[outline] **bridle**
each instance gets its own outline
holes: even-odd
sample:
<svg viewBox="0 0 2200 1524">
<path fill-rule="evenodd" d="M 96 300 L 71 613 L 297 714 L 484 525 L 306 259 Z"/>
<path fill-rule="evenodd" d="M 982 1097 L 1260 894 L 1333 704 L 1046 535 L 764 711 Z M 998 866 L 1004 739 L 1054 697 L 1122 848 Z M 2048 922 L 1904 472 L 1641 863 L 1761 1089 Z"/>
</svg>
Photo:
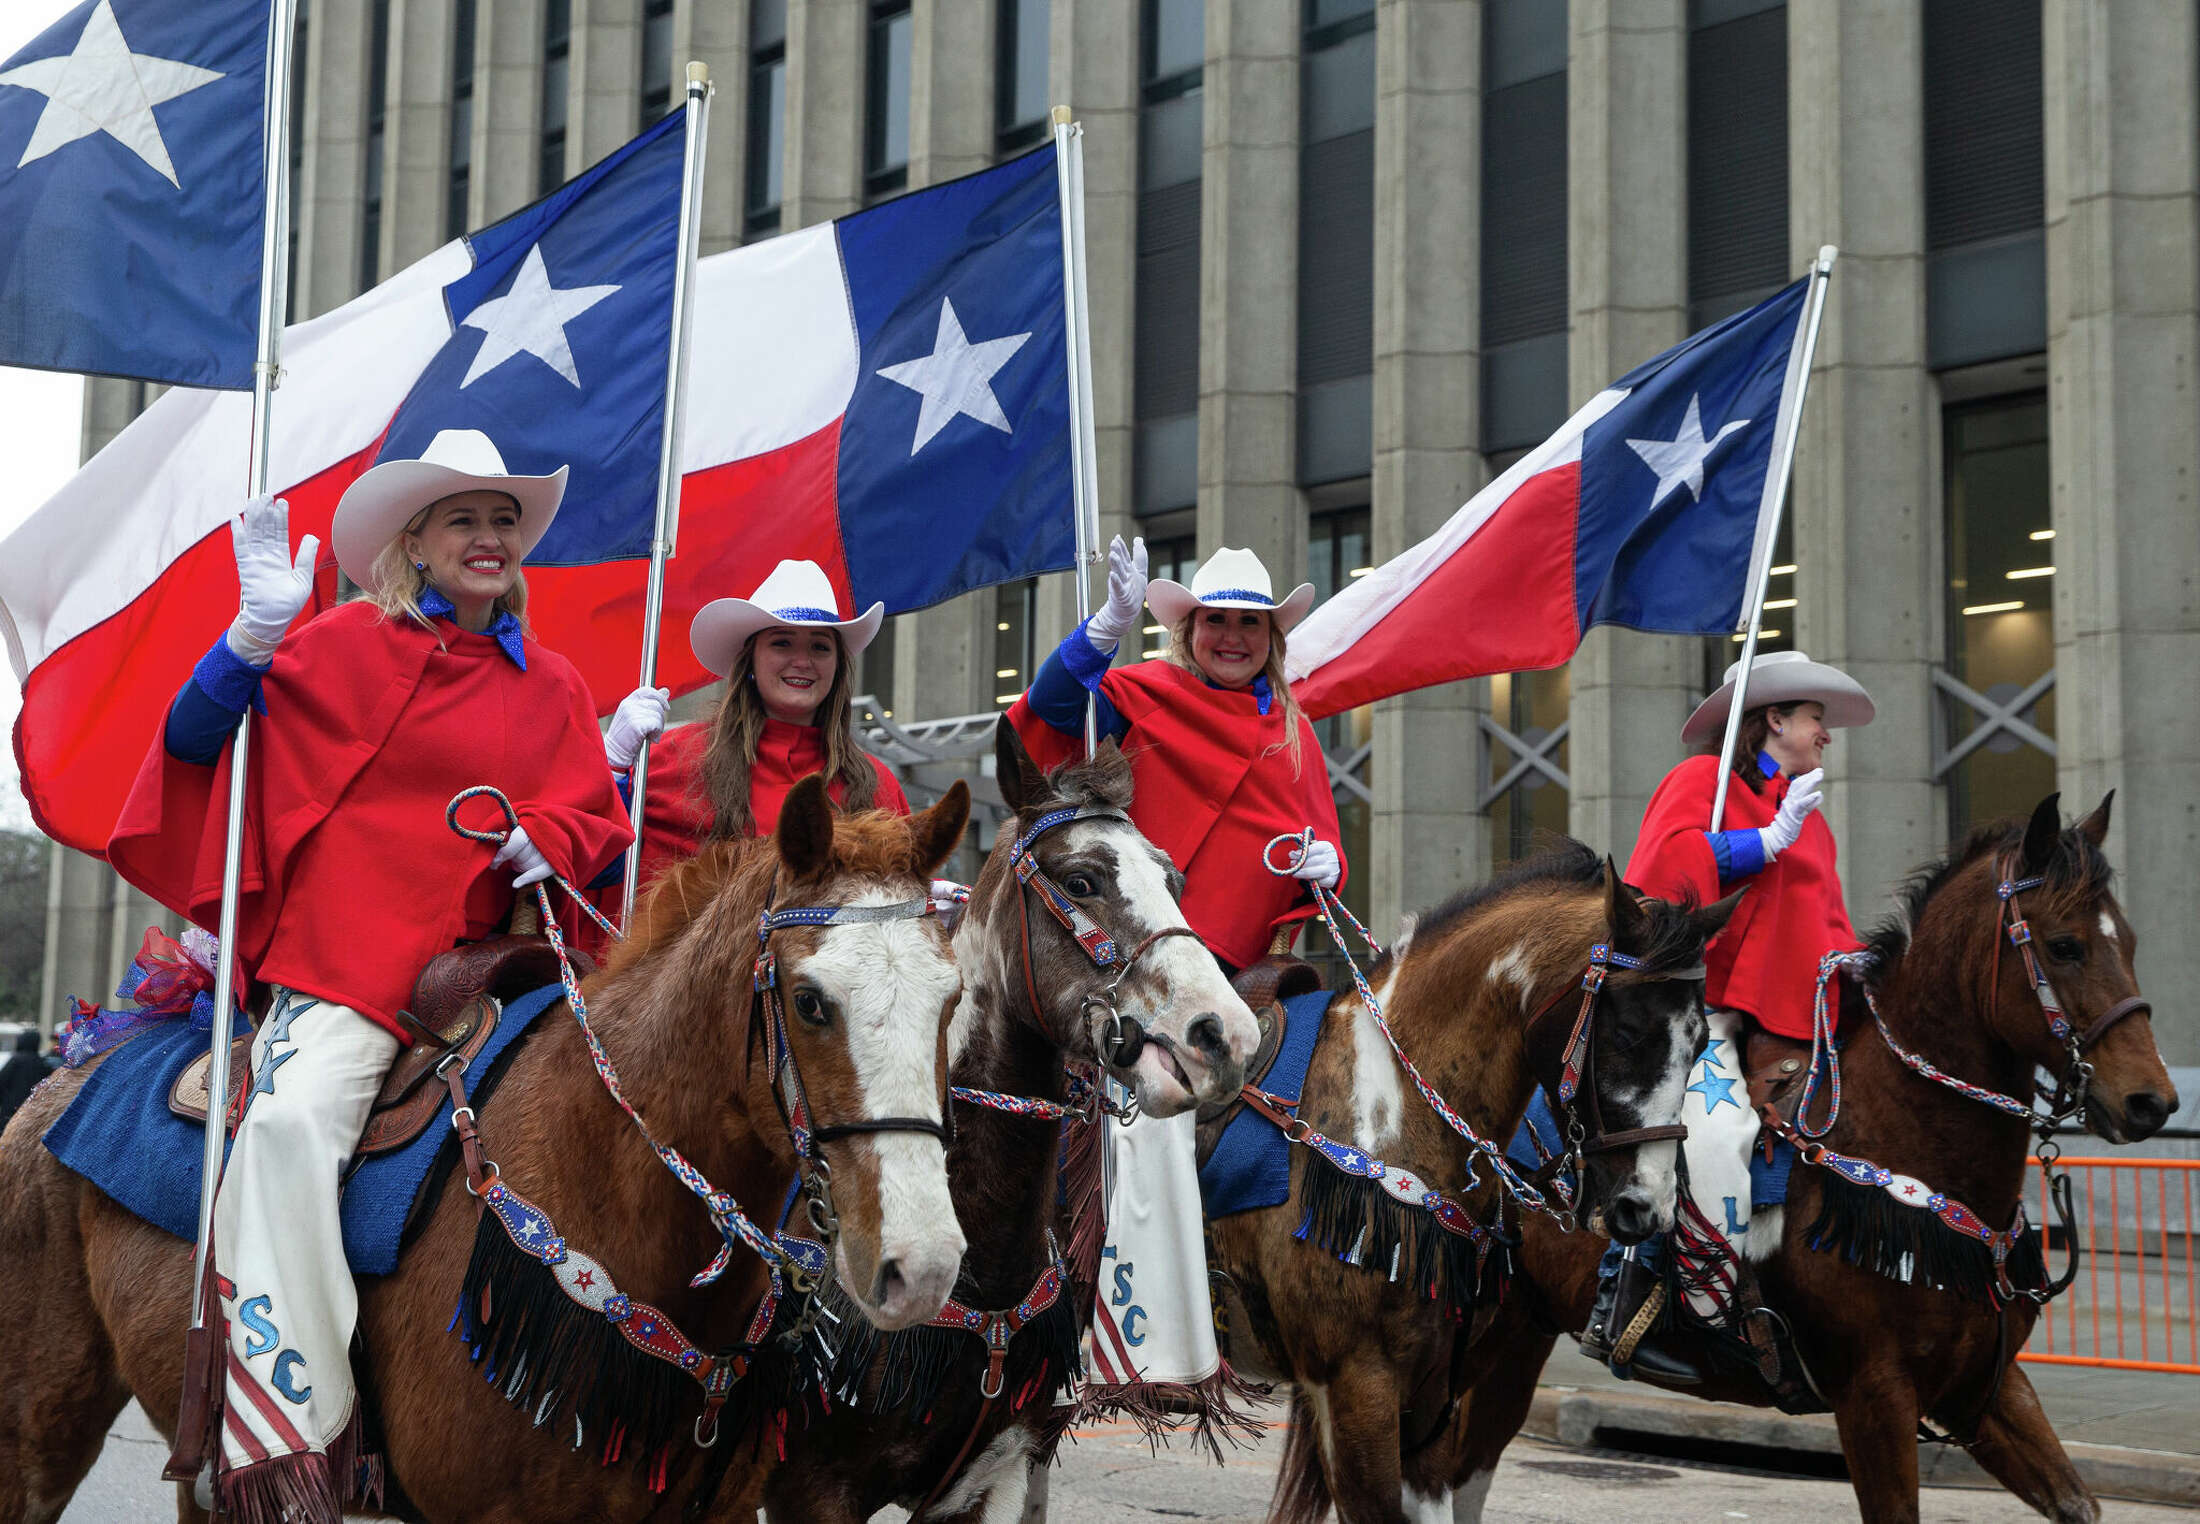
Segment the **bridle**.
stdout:
<svg viewBox="0 0 2200 1524">
<path fill-rule="evenodd" d="M 1538 1172 L 1549 1179 L 1569 1207 L 1574 1203 L 1566 1179 L 1578 1175 L 1586 1156 L 1647 1143 L 1684 1139 L 1688 1129 L 1680 1123 L 1620 1129 L 1605 1128 L 1595 1081 L 1594 1009 L 1611 970 L 1643 972 L 1645 962 L 1602 942 L 1592 945 L 1579 986 L 1580 1000 L 1559 1054 L 1560 1074 L 1555 1107 L 1564 1129 L 1566 1148 Z M 1539 1032 L 1550 1018 L 1560 1012 L 1571 989 L 1564 986 L 1527 1021 L 1523 1044 L 1532 1055 L 1539 1047 Z M 1646 975 L 1650 979 L 1702 979 L 1705 970 L 1701 966 Z"/>
<path fill-rule="evenodd" d="M 1153 1032 L 1119 1008 L 1117 993 L 1142 956 L 1156 944 L 1170 937 L 1188 937 L 1205 947 L 1205 941 L 1188 924 L 1158 928 L 1136 944 L 1127 957 L 1122 956 L 1119 942 L 1048 875 L 1033 852 L 1034 843 L 1056 827 L 1083 820 L 1106 820 L 1132 824 L 1126 813 L 1109 806 L 1082 805 L 1058 808 L 1041 815 L 1013 841 L 1008 856 L 1018 882 L 1028 892 L 1017 895 L 1022 974 L 1034 1022 L 1046 1039 L 1056 1047 L 1076 1052 L 1083 1044 L 1065 1042 L 1049 1028 L 1037 987 L 1031 945 L 1030 903 L 1034 896 L 1071 937 L 1095 968 L 1115 971 L 1107 985 L 1083 995 L 1079 1010 L 1089 1027 L 1097 1015 L 1106 1018 L 1105 1031 L 1097 1045 L 1100 1056 L 1112 1069 L 1128 1070 L 1148 1042 L 1172 1051 L 1178 1046 L 1165 1034 Z"/>
<path fill-rule="evenodd" d="M 2037 958 L 2032 931 L 2016 896 L 2044 886 L 2045 875 L 2017 878 L 2008 859 L 1997 859 L 1995 866 L 2000 904 L 1989 989 L 1989 1024 L 1993 1021 L 1999 995 L 1999 968 L 2003 938 L 2017 950 L 2051 1035 L 2064 1046 L 2068 1065 L 2049 1101 L 2049 1117 L 2056 1122 L 2079 1114 L 2085 1106 L 2093 1071 L 2084 1055 L 2121 1021 L 2140 1012 L 2151 1016 L 2151 1003 L 2137 994 L 2114 1003 L 2080 1034 L 2074 1028 Z"/>
</svg>

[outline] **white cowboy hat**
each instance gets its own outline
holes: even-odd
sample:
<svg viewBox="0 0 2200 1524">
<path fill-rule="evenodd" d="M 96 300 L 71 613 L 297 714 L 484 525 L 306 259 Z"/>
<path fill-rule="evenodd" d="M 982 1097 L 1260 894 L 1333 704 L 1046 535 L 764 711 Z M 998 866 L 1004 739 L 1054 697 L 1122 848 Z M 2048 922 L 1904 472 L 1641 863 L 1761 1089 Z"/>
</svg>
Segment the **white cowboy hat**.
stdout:
<svg viewBox="0 0 2200 1524">
<path fill-rule="evenodd" d="M 1271 612 L 1276 630 L 1287 631 L 1304 617 L 1315 599 L 1313 584 L 1303 583 L 1279 603 L 1273 598 L 1270 574 L 1257 555 L 1247 549 L 1220 548 L 1196 571 L 1189 587 L 1169 579 L 1154 579 L 1147 587 L 1147 603 L 1161 624 L 1172 629 L 1195 607 L 1263 609 Z"/>
<path fill-rule="evenodd" d="M 749 598 L 720 598 L 699 609 L 691 625 L 691 645 L 698 660 L 718 677 L 729 675 L 746 641 L 762 630 L 782 626 L 839 630 L 847 656 L 853 658 L 873 640 L 884 618 L 883 603 L 876 603 L 854 620 L 839 617 L 838 596 L 821 566 L 810 560 L 782 560 Z"/>
<path fill-rule="evenodd" d="M 1753 663 L 1744 702 L 1749 710 L 1772 704 L 1814 701 L 1825 706 L 1824 724 L 1830 728 L 1869 725 L 1877 712 L 1872 698 L 1856 681 L 1834 667 L 1812 661 L 1799 650 L 1759 655 Z M 1682 741 L 1694 746 L 1717 740 L 1723 735 L 1741 667 L 1739 660 L 1728 667 L 1722 686 L 1702 701 L 1683 726 Z"/>
<path fill-rule="evenodd" d="M 569 472 L 564 465 L 548 476 L 510 475 L 497 448 L 485 433 L 470 428 L 438 431 L 418 460 L 382 460 L 348 486 L 334 513 L 330 537 L 338 565 L 349 579 L 370 594 L 376 590 L 374 564 L 384 549 L 422 511 L 447 496 L 474 490 L 494 490 L 511 496 L 520 508 L 521 560 L 538 544 L 558 511 Z"/>
</svg>

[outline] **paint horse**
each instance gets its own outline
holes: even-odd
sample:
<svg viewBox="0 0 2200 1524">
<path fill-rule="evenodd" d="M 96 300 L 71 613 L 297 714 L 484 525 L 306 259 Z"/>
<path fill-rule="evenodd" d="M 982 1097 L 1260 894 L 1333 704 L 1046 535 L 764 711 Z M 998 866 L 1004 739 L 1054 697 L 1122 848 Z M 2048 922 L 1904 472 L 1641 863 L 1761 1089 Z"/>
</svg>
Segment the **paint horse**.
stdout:
<svg viewBox="0 0 2200 1524">
<path fill-rule="evenodd" d="M 2133 1142 L 2157 1131 L 2178 1106 L 2133 975 L 2134 935 L 2114 894 L 2104 852 L 2111 800 L 2067 830 L 2050 795 L 2028 821 L 1989 825 L 1910 882 L 1896 914 L 1870 937 L 1861 986 L 1849 990 L 1837 1115 L 1825 1130 L 1825 1084 L 1787 1131 L 1800 1148 L 1784 1210 L 1752 1214 L 1752 1257 L 1764 1302 L 1784 1325 L 1810 1384 L 1834 1412 L 1863 1519 L 1887 1522 L 1919 1518 L 1917 1439 L 1921 1418 L 1938 1423 L 2017 1496 L 2054 1520 L 2093 1521 L 2100 1515 L 2015 1359 L 2050 1293 L 2039 1235 L 2021 1216 L 2036 1068 L 2056 1076 L 2066 1110 L 2109 1143 Z M 1475 1357 L 1474 1386 L 1446 1445 L 1430 1448 L 1423 1490 L 1458 1489 L 1461 1521 L 1478 1520 L 1491 1471 L 1522 1422 L 1559 1327 L 1579 1336 L 1595 1296 L 1597 1247 L 1529 1224 L 1523 1248 L 1524 1281 Z M 1687 1391 L 1715 1400 L 1770 1405 L 1775 1396 L 1754 1371 L 1736 1366 Z"/>
<path fill-rule="evenodd" d="M 1368 975 L 1399 1050 L 1485 1145 L 1475 1148 L 1417 1091 L 1362 994 L 1344 991 L 1330 999 L 1294 1117 L 1275 1109 L 1293 1143 L 1290 1194 L 1284 1205 L 1209 1219 L 1216 1265 L 1227 1273 L 1259 1349 L 1292 1384 L 1292 1421 L 1271 1517 L 1309 1524 L 1332 1504 L 1347 1523 L 1415 1516 L 1411 1462 L 1449 1423 L 1463 1351 L 1503 1289 L 1509 1232 L 1501 1217 L 1506 1166 L 1490 1141 L 1510 1138 L 1538 1082 L 1566 1100 L 1583 1181 L 1568 1217 L 1632 1243 L 1673 1222 L 1682 1088 L 1707 1032 L 1702 1007 L 1703 950 L 1739 900 L 1693 910 L 1637 898 L 1589 848 L 1570 841 L 1425 915 Z M 1545 1200 L 1535 1184 L 1515 1178 L 1504 1194 Z M 1249 1105 L 1274 1107 L 1248 1087 Z"/>
<path fill-rule="evenodd" d="M 773 1524 L 853 1524 L 898 1501 L 928 1522 L 1022 1517 L 1031 1465 L 1051 1452 L 1065 1414 L 1052 1405 L 1056 1390 L 1074 1376 L 1101 1228 L 1096 1212 L 1080 1227 L 1056 1216 L 1058 1140 L 1068 1137 L 1072 1175 L 1097 1168 L 1103 1116 L 1063 1121 L 1064 1060 L 1105 1056 L 1116 1009 L 1149 1034 L 1123 1077 L 1149 1115 L 1166 1116 L 1237 1092 L 1258 1028 L 1211 955 L 1185 929 L 1174 865 L 1130 823 L 1131 769 L 1111 740 L 1094 757 L 1043 777 L 1006 721 L 996 731 L 996 774 L 1013 819 L 1002 827 L 954 938 L 965 989 L 952 1026 L 958 1133 L 949 1156 L 950 1187 L 970 1244 L 952 1302 L 929 1327 L 877 1338 L 868 1328 L 841 1327 L 832 1413 L 789 1432 L 787 1459 L 768 1483 L 765 1508 Z M 1043 906 L 1059 890 L 1111 940 L 1125 966 L 1096 964 L 1074 933 Z M 1094 1180 L 1071 1182 L 1070 1200 L 1090 1199 Z M 1040 1107 L 1004 1106 L 1002 1098 L 1037 1098 Z"/>
<path fill-rule="evenodd" d="M 850 924 L 789 924 L 768 937 L 787 1039 L 829 1172 L 839 1282 L 884 1327 L 925 1321 L 950 1290 L 964 1243 L 948 1194 L 941 1137 L 920 1130 L 835 1132 L 889 1115 L 940 1122 L 958 974 L 939 923 L 911 908 L 963 833 L 969 794 L 957 783 L 936 807 L 904 820 L 876 813 L 837 819 L 819 778 L 791 790 L 775 838 L 720 844 L 668 873 L 639 910 L 630 937 L 582 990 L 593 1026 L 631 1101 L 653 1133 L 767 1219 L 797 1180 L 798 1156 L 776 1104 L 757 977 L 764 910 L 856 908 Z M 362 1394 L 378 1394 L 390 1513 L 438 1521 L 638 1520 L 696 1490 L 707 1454 L 688 1442 L 705 1400 L 691 1373 L 632 1351 L 605 1311 L 563 1316 L 543 1265 L 525 1288 L 510 1283 L 485 1313 L 492 1329 L 534 1316 L 494 1386 L 449 1330 L 461 1288 L 503 1229 L 467 1192 L 446 1189 L 392 1275 L 361 1284 Z M 0 1351 L 0 1524 L 56 1519 L 132 1396 L 166 1432 L 174 1429 L 192 1247 L 131 1216 L 51 1157 L 38 1141 L 82 1081 L 71 1072 L 44 1086 L 0 1137 L 0 1276 L 39 1289 L 39 1310 Z M 689 1279 L 727 1244 L 721 1230 L 604 1091 L 579 1026 L 560 1005 L 531 1028 L 478 1124 L 503 1185 L 549 1215 L 571 1250 L 588 1254 L 633 1304 L 658 1308 L 700 1352 L 739 1348 L 768 1285 L 762 1260 L 736 1249 L 721 1280 L 696 1290 Z M 724 1492 L 753 1506 L 772 1447 L 744 1442 L 730 1420 L 719 1443 L 738 1452 Z M 667 1434 L 651 1433 L 626 1401 L 660 1411 Z M 181 1484 L 179 1516 L 204 1518 Z M 633 1464 L 607 1464 L 621 1445 Z"/>
</svg>

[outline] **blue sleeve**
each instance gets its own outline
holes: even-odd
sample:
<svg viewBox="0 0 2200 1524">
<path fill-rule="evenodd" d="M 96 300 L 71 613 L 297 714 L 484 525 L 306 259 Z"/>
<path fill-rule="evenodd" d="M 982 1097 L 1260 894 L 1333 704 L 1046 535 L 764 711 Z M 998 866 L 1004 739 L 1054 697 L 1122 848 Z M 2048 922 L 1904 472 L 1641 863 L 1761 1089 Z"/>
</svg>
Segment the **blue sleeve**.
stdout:
<svg viewBox="0 0 2200 1524">
<path fill-rule="evenodd" d="M 259 690 L 268 668 L 249 665 L 231 650 L 224 637 L 216 640 L 173 700 L 165 729 L 164 748 L 177 759 L 202 766 L 215 763 L 248 706 L 264 714 L 267 708 Z"/>
<path fill-rule="evenodd" d="M 1754 876 L 1766 867 L 1761 834 L 1755 829 L 1739 829 L 1705 833 L 1713 852 L 1721 885 Z"/>
<path fill-rule="evenodd" d="M 591 891 L 600 890 L 616 884 L 623 884 L 627 853 L 621 853 L 593 879 L 582 887 Z M 632 782 L 630 773 L 614 773 L 614 782 L 622 803 L 630 816 L 632 806 Z"/>
<path fill-rule="evenodd" d="M 1042 665 L 1025 697 L 1030 710 L 1048 725 L 1067 735 L 1082 736 L 1088 696 L 1095 708 L 1099 735 L 1120 740 L 1127 732 L 1128 724 L 1100 690 L 1100 683 L 1110 663 L 1110 656 L 1093 648 L 1082 623 L 1072 631 Z"/>
</svg>

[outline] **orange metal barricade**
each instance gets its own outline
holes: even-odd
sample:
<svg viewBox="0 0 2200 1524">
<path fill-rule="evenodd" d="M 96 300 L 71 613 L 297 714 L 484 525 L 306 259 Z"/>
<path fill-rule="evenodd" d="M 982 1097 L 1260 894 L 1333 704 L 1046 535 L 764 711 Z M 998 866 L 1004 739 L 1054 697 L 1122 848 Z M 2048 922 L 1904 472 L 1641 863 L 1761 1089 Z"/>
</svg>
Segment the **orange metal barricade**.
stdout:
<svg viewBox="0 0 2200 1524">
<path fill-rule="evenodd" d="M 2196 1235 L 2200 1235 L 2200 1161 L 2066 1157 L 2058 1162 L 2071 1175 L 2082 1265 L 2070 1290 L 2046 1308 L 2019 1360 L 2200 1376 L 2200 1278 L 2196 1278 Z M 2031 1162 L 2032 1222 L 2049 1231 L 2050 1267 L 2058 1273 L 2067 1252 L 2036 1157 Z"/>
</svg>

